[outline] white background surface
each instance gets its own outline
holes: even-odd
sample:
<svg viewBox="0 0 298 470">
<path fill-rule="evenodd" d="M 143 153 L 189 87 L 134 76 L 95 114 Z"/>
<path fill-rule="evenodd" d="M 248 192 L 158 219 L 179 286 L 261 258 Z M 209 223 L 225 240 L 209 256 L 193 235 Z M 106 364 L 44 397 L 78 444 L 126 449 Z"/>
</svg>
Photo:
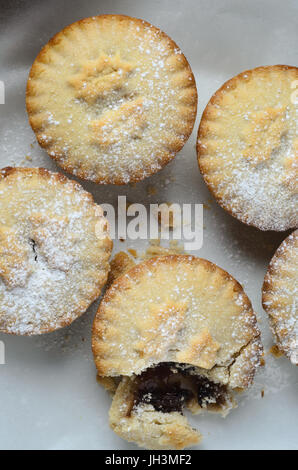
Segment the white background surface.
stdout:
<svg viewBox="0 0 298 470">
<path fill-rule="evenodd" d="M 25 108 L 25 85 L 30 66 L 40 49 L 52 36 L 66 25 L 83 17 L 106 13 L 120 13 L 142 18 L 161 28 L 175 40 L 187 57 L 196 76 L 199 98 L 198 118 L 192 137 L 174 161 L 157 175 L 140 183 L 134 188 L 99 187 L 92 183 L 82 183 L 94 196 L 97 202 L 116 202 L 118 194 L 127 195 L 130 202 L 180 202 L 207 203 L 209 208 L 204 211 L 204 247 L 194 254 L 211 260 L 227 270 L 243 284 L 259 316 L 266 352 L 271 347 L 272 341 L 265 314 L 262 310 L 260 290 L 267 265 L 273 253 L 286 234 L 263 233 L 240 223 L 220 209 L 208 192 L 198 171 L 194 146 L 200 116 L 211 95 L 225 80 L 242 71 L 256 66 L 277 63 L 297 65 L 297 27 L 298 1 L 262 0 L 255 1 L 219 0 L 157 0 L 15 1 L 0 1 L 0 78 L 6 85 L 6 105 L 0 105 L 0 159 L 2 167 L 10 165 L 42 166 L 52 169 L 58 169 L 44 151 L 39 148 L 28 124 Z M 110 431 L 108 423 L 109 395 L 97 385 L 90 345 L 90 330 L 97 303 L 69 328 L 41 337 L 23 338 L 0 335 L 6 346 L 6 365 L 0 365 L 0 449 L 136 449 Z M 259 373 L 252 389 L 239 399 L 239 407 L 225 419 L 212 415 L 191 418 L 192 423 L 199 427 L 205 438 L 199 449 L 298 449 L 298 401 L 297 386 L 298 370 L 284 358 L 278 359 L 266 353 L 266 366 Z M 132 242 L 115 243 L 115 251 L 136 245 Z M 157 187 L 157 194 L 149 197 L 145 191 L 149 185 Z M 33 161 L 23 161 L 28 154 Z M 262 388 L 266 395 L 261 398 Z"/>
</svg>

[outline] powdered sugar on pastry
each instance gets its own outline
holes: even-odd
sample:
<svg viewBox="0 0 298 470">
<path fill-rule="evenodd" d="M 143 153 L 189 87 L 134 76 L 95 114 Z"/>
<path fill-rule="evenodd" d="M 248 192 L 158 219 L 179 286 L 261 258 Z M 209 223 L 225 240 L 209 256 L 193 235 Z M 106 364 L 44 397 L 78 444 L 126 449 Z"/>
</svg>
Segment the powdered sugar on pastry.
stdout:
<svg viewBox="0 0 298 470">
<path fill-rule="evenodd" d="M 55 36 L 42 50 L 33 64 L 28 81 L 26 102 L 30 123 L 41 146 L 66 170 L 85 179 L 89 179 L 98 183 L 124 184 L 142 179 L 156 172 L 169 162 L 183 146 L 192 131 L 196 114 L 197 96 L 194 78 L 187 60 L 173 41 L 157 28 L 144 21 L 120 15 L 104 15 L 79 21 L 67 27 Z"/>
<path fill-rule="evenodd" d="M 97 223 L 103 218 L 91 195 L 83 190 L 81 186 L 59 174 L 42 169 L 8 168 L 1 171 L 0 180 L 0 238 L 1 242 L 0 273 L 0 331 L 13 334 L 28 335 L 45 333 L 67 325 L 83 313 L 99 294 L 107 276 L 111 242 L 106 231 L 100 238 L 96 235 Z"/>
<path fill-rule="evenodd" d="M 255 371 L 259 365 L 262 348 L 255 315 L 250 303 L 241 286 L 227 273 L 208 261 L 186 255 L 172 255 L 153 258 L 134 267 L 126 269 L 117 277 L 102 300 L 93 325 L 92 347 L 99 376 L 105 381 L 106 376 L 119 382 L 110 412 L 110 425 L 122 437 L 149 448 L 182 448 L 199 441 L 200 437 L 180 415 L 185 405 L 195 414 L 204 410 L 221 412 L 224 416 L 235 405 L 232 390 L 245 389 L 252 383 Z"/>
<path fill-rule="evenodd" d="M 263 288 L 263 306 L 269 317 L 271 327 L 277 342 L 278 348 L 286 354 L 293 364 L 298 365 L 298 302 L 297 279 L 298 257 L 298 229 L 284 240 L 276 252 L 269 265 L 267 273 L 265 277 Z"/>
<path fill-rule="evenodd" d="M 298 158 L 297 150 L 298 140 L 298 107 L 291 99 L 292 90 L 291 85 L 298 77 L 298 68 L 278 65 L 258 68 L 241 73 L 224 84 L 212 97 L 203 114 L 198 134 L 197 149 L 200 169 L 209 188 L 222 206 L 241 221 L 260 229 L 281 231 L 297 227 L 298 199 L 297 174 Z"/>
</svg>

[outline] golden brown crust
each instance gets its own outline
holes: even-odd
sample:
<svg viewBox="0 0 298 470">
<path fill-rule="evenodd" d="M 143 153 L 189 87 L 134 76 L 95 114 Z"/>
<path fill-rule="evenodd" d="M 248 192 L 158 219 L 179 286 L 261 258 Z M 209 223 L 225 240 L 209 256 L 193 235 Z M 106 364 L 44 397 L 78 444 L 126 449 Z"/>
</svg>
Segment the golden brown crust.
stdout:
<svg viewBox="0 0 298 470">
<path fill-rule="evenodd" d="M 135 262 L 134 261 L 129 255 L 124 252 L 118 252 L 111 261 L 110 266 L 110 270 L 107 283 L 106 287 L 107 286 L 108 287 L 120 276 L 126 272 L 130 269 L 135 266 Z"/>
<path fill-rule="evenodd" d="M 202 437 L 199 432 L 192 428 L 188 423 L 186 417 L 177 412 L 167 413 L 162 413 L 155 410 L 149 405 L 145 405 L 131 412 L 130 412 L 133 402 L 133 381 L 128 378 L 124 378 L 118 387 L 115 394 L 109 414 L 111 428 L 121 437 L 131 442 L 135 442 L 140 446 L 149 449 L 182 449 L 199 443 Z"/>
<path fill-rule="evenodd" d="M 259 332 L 251 305 L 240 284 L 226 272 L 209 261 L 186 255 L 174 255 L 151 259 L 136 266 L 117 279 L 107 291 L 101 303 L 93 324 L 92 346 L 96 365 L 100 375 L 111 376 L 136 374 L 153 364 L 165 361 L 180 362 L 178 357 L 186 356 L 190 358 L 189 363 L 197 366 L 204 365 L 209 368 L 226 364 L 231 365 L 236 355 L 256 340 L 259 345 Z M 199 307 L 198 301 L 206 303 L 206 315 L 212 315 L 209 319 L 203 319 L 197 311 Z M 175 296 L 175 291 L 179 290 L 181 282 L 176 280 L 183 272 L 185 277 L 182 294 Z M 250 350 L 254 355 L 254 371 L 257 366 L 261 353 L 261 346 L 258 351 Z M 219 337 L 225 323 L 229 324 L 228 338 Z M 126 359 L 122 358 L 112 345 L 120 344 Z M 206 341 L 197 346 L 198 334 L 203 334 Z M 216 284 L 221 296 L 217 300 L 213 290 Z M 161 312 L 173 313 L 172 322 L 167 321 L 169 317 Z M 196 286 L 196 295 L 188 294 Z M 251 383 L 252 377 L 250 372 L 246 383 Z M 128 332 L 132 327 L 135 332 L 131 337 Z M 177 335 L 179 333 L 179 346 L 176 345 Z M 232 337 L 238 335 L 234 345 Z M 232 330 L 235 326 L 237 330 L 237 334 Z M 210 300 L 207 293 L 210 288 Z M 211 355 L 206 354 L 206 347 Z M 232 311 L 234 316 L 231 324 Z M 245 381 L 242 376 L 241 383 Z"/>
<path fill-rule="evenodd" d="M 225 271 L 208 261 L 187 255 L 170 255 L 150 259 L 120 274 L 107 291 L 102 301 L 93 324 L 92 348 L 100 382 L 114 395 L 110 412 L 110 425 L 118 435 L 143 447 L 151 449 L 181 449 L 199 442 L 202 436 L 189 426 L 186 417 L 177 411 L 161 411 L 149 402 L 135 401 L 136 385 L 143 371 L 151 367 L 154 378 L 154 366 L 160 363 L 169 364 L 192 365 L 189 373 L 208 380 L 214 384 L 221 384 L 224 391 L 224 400 L 217 403 L 211 396 L 204 404 L 195 399 L 197 391 L 190 378 L 188 386 L 193 387 L 194 397 L 184 404 L 193 413 L 200 413 L 204 409 L 225 415 L 236 405 L 232 392 L 245 389 L 252 383 L 262 352 L 259 332 L 251 305 L 240 284 Z M 149 387 L 147 397 L 153 396 Z M 115 387 L 115 379 L 119 385 Z M 173 369 L 171 379 L 175 374 Z"/>
<path fill-rule="evenodd" d="M 199 333 L 194 335 L 190 341 L 186 349 L 177 354 L 177 360 L 182 363 L 191 364 L 204 369 L 210 370 L 215 366 L 217 353 L 220 348 L 220 344 L 213 339 L 207 327 Z"/>
<path fill-rule="evenodd" d="M 192 132 L 196 114 L 197 98 L 195 80 L 187 60 L 173 41 L 159 29 L 142 20 L 121 15 L 103 15 L 84 19 L 68 26 L 54 36 L 40 52 L 31 69 L 27 86 L 26 101 L 30 124 L 36 135 L 38 142 L 63 169 L 84 179 L 88 179 L 101 184 L 122 184 L 139 181 L 155 173 L 168 163 L 183 146 Z M 153 71 L 150 80 L 161 88 L 158 96 L 157 89 L 147 98 L 165 103 L 165 113 L 158 114 L 153 103 L 140 122 L 138 110 L 144 103 L 140 103 L 129 125 L 130 116 L 126 117 L 125 135 L 131 133 L 132 145 L 139 140 L 141 145 L 129 148 L 130 141 L 124 142 L 125 146 L 121 147 L 120 134 L 106 129 L 114 120 L 122 105 L 108 115 L 101 110 L 94 114 L 92 110 L 95 100 L 93 94 L 106 87 L 107 92 L 119 93 L 119 81 L 124 80 L 124 75 L 112 72 L 108 81 L 105 77 L 96 80 L 96 86 L 88 81 L 93 70 L 102 68 L 102 61 L 115 61 L 127 75 L 129 81 L 132 67 L 137 68 L 131 63 L 121 61 L 120 55 L 110 56 L 108 51 L 122 48 L 125 41 L 127 45 L 122 55 L 130 56 L 129 47 L 136 46 L 131 42 L 141 40 L 140 46 L 151 50 L 150 59 L 142 73 L 150 73 L 150 66 Z M 70 62 L 75 62 L 75 71 L 79 66 L 78 57 L 81 52 L 85 61 L 90 60 L 90 66 L 84 62 L 86 77 L 80 72 L 73 76 L 68 71 L 63 78 L 73 90 L 74 97 L 87 102 L 87 109 L 81 102 L 82 107 L 93 115 L 93 137 L 89 139 L 89 133 L 84 126 L 83 114 L 79 116 L 79 124 L 76 123 L 76 110 L 81 113 L 77 108 L 70 114 L 71 126 L 67 125 L 64 113 L 58 109 L 57 90 L 49 99 L 48 92 L 51 83 L 55 84 L 58 90 L 60 73 L 56 74 L 56 82 L 52 77 L 50 68 L 57 66 L 55 59 L 58 57 L 67 62 L 68 53 Z M 96 40 L 105 55 L 98 64 L 92 51 Z M 165 65 L 157 67 L 154 75 L 153 64 L 158 62 L 158 43 L 160 47 L 160 65 L 165 59 Z M 138 56 L 135 51 L 130 57 L 130 61 L 141 58 L 146 59 L 146 53 Z M 115 166 L 109 155 L 109 146 L 114 154 Z M 118 153 L 113 145 L 117 140 L 121 148 Z M 139 82 L 132 82 L 135 96 Z M 166 87 L 162 66 L 169 81 Z M 167 96 L 167 90 L 173 90 L 173 97 Z M 143 137 L 144 127 L 148 133 L 148 138 Z M 72 57 L 72 41 L 74 42 L 75 53 Z M 140 164 L 134 159 L 137 152 L 139 156 Z M 116 25 L 112 35 L 105 36 Z M 104 36 L 102 42 L 97 37 L 100 33 Z M 123 106 L 133 102 L 132 97 Z M 84 127 L 84 130 L 80 136 L 80 127 Z M 64 95 L 67 101 L 68 88 Z M 147 35 L 152 39 L 146 42 Z M 144 96 L 146 101 L 146 90 L 145 86 Z M 105 98 L 105 91 L 100 95 Z M 84 51 L 84 40 L 87 46 Z M 57 121 L 56 114 L 61 116 Z M 66 100 L 65 108 L 69 107 Z M 83 158 L 87 154 L 88 160 Z M 173 109 L 167 107 L 171 104 Z M 153 43 L 157 45 L 154 49 Z"/>
<path fill-rule="evenodd" d="M 108 261 L 112 244 L 107 232 L 107 226 L 101 208 L 94 203 L 92 196 L 77 183 L 60 174 L 51 172 L 42 168 L 7 168 L 0 170 L 1 201 L 0 208 L 1 221 L 0 228 L 1 249 L 0 276 L 1 301 L 0 306 L 0 331 L 12 334 L 27 335 L 47 333 L 68 325 L 76 318 L 85 312 L 89 305 L 100 295 L 101 289 L 106 281 L 109 268 Z"/>
<path fill-rule="evenodd" d="M 277 347 L 281 351 L 290 359 L 292 363 L 298 365 L 298 321 L 297 298 L 297 275 L 298 253 L 298 230 L 296 230 L 285 239 L 276 251 L 269 265 L 264 280 L 262 292 L 262 299 L 263 307 L 269 317 L 271 328 L 277 343 Z"/>
<path fill-rule="evenodd" d="M 202 115 L 197 138 L 197 154 L 200 171 L 210 191 L 222 207 L 230 214 L 246 224 L 265 230 L 283 231 L 297 226 L 297 130 L 295 114 L 295 106 L 291 101 L 291 83 L 298 78 L 298 67 L 285 65 L 259 67 L 245 71 L 227 81 L 212 96 Z"/>
<path fill-rule="evenodd" d="M 104 387 L 106 391 L 108 391 L 112 397 L 115 393 L 119 384 L 119 380 L 115 379 L 117 378 L 109 377 L 104 377 L 97 375 L 96 379 L 98 383 Z"/>
</svg>

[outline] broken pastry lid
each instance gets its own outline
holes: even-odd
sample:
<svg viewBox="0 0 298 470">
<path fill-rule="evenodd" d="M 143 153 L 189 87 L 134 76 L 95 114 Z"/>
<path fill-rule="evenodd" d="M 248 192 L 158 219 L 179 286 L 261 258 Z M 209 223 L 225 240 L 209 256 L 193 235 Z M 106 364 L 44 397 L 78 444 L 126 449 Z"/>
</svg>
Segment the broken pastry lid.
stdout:
<svg viewBox="0 0 298 470">
<path fill-rule="evenodd" d="M 201 434 L 191 427 L 183 413 L 188 410 L 193 413 L 204 411 L 218 412 L 225 416 L 235 405 L 234 392 L 246 389 L 251 385 L 263 351 L 256 319 L 250 302 L 239 283 L 227 273 L 206 260 L 184 255 L 155 257 L 130 269 L 114 281 L 101 304 L 94 322 L 92 346 L 100 383 L 112 392 L 114 396 L 110 412 L 110 426 L 120 437 L 149 449 L 180 449 L 199 443 Z"/>
<path fill-rule="evenodd" d="M 233 392 L 229 385 L 210 378 L 210 371 L 200 369 L 191 365 L 173 362 L 162 362 L 145 370 L 139 375 L 120 379 L 119 385 L 115 385 L 115 393 L 110 411 L 110 423 L 113 430 L 124 439 L 135 442 L 139 445 L 151 449 L 181 449 L 199 443 L 202 437 L 200 433 L 191 427 L 183 413 L 186 408 L 193 413 L 199 413 L 204 410 L 221 413 L 224 417 L 237 404 L 233 398 Z"/>
</svg>

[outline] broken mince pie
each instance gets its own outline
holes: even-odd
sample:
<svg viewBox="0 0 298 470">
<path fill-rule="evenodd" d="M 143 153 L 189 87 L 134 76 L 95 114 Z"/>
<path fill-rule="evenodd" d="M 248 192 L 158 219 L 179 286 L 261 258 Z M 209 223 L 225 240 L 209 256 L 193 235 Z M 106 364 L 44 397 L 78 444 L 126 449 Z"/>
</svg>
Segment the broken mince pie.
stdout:
<svg viewBox="0 0 298 470">
<path fill-rule="evenodd" d="M 94 356 L 100 382 L 114 394 L 110 414 L 110 425 L 118 435 L 143 447 L 154 449 L 179 449 L 199 443 L 201 435 L 191 427 L 182 412 L 185 407 L 196 414 L 204 410 L 219 412 L 226 415 L 235 404 L 232 392 L 245 389 L 251 384 L 262 353 L 259 331 L 251 304 L 239 283 L 226 272 L 209 261 L 186 255 L 173 255 L 153 258 L 130 269 L 116 279 L 106 293 L 101 303 L 94 322 L 92 343 Z"/>
</svg>

